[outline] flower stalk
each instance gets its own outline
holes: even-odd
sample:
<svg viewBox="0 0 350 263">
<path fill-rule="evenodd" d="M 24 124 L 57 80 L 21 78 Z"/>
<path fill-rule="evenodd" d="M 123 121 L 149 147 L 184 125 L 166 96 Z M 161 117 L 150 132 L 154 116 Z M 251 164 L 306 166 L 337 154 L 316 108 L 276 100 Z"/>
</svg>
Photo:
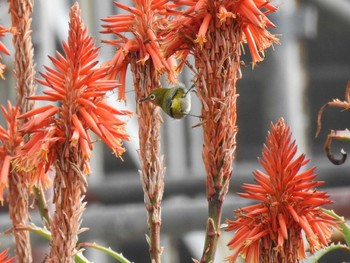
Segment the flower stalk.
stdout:
<svg viewBox="0 0 350 263">
<path fill-rule="evenodd" d="M 277 9 L 266 1 L 240 0 L 235 2 L 223 1 L 208 1 L 188 2 L 189 8 L 184 11 L 184 16 L 172 21 L 173 28 L 164 38 L 165 50 L 170 54 L 182 49 L 192 49 L 195 60 L 195 67 L 197 72 L 195 78 L 197 94 L 202 104 L 201 114 L 204 139 L 202 156 L 206 172 L 206 189 L 208 204 L 208 217 L 206 231 L 206 237 L 202 256 L 199 262 L 213 262 L 220 232 L 222 206 L 229 186 L 229 182 L 232 174 L 232 165 L 236 148 L 236 137 L 238 129 L 236 125 L 237 95 L 236 88 L 237 82 L 241 77 L 241 42 L 247 42 L 252 58 L 253 64 L 263 60 L 264 50 L 274 43 L 279 41 L 265 28 L 274 26 L 260 9 L 263 8 L 268 11 L 273 11 Z M 186 53 L 177 54 L 184 59 Z"/>
<path fill-rule="evenodd" d="M 149 245 L 149 251 L 152 262 L 161 262 L 161 257 L 162 249 L 160 243 L 161 213 L 161 202 L 164 190 L 164 178 L 165 168 L 163 163 L 163 159 L 160 155 L 160 129 L 162 121 L 159 111 L 156 107 L 150 104 L 142 103 L 138 103 L 136 110 L 139 126 L 139 135 L 140 145 L 139 156 L 141 164 L 140 175 L 143 187 L 145 200 L 145 204 L 147 212 L 148 234 L 147 241 Z M 159 76 L 155 73 L 155 69 L 152 62 L 146 62 L 144 66 L 137 63 L 135 56 L 131 62 L 133 74 L 136 98 L 137 101 L 147 96 L 153 88 L 160 86 Z"/>
<path fill-rule="evenodd" d="M 33 47 L 31 33 L 31 15 L 33 10 L 32 1 L 30 0 L 21 1 L 17 0 L 9 0 L 9 12 L 11 15 L 12 27 L 16 28 L 16 32 L 13 36 L 13 42 L 15 49 L 15 53 L 14 72 L 16 81 L 17 101 L 18 109 L 20 113 L 27 112 L 33 108 L 33 103 L 25 98 L 34 94 L 36 89 L 34 82 L 34 73 L 35 75 L 33 56 Z M 15 230 L 17 225 L 22 225 L 27 223 L 29 216 L 28 205 L 29 189 L 24 174 L 20 172 L 12 171 L 9 177 L 9 196 L 8 194 L 10 216 Z M 32 256 L 29 233 L 25 231 L 15 231 L 14 235 L 16 246 L 16 257 L 18 262 L 28 263 L 32 262 Z M 15 151 L 18 150 L 18 144 L 17 149 L 13 149 L 12 157 L 19 153 Z"/>
<path fill-rule="evenodd" d="M 7 126 L 6 128 L 0 127 L 0 139 L 1 143 L 0 148 L 0 200 L 3 205 L 5 188 L 9 188 L 9 192 L 8 199 L 10 216 L 14 230 L 18 226 L 26 224 L 29 216 L 28 207 L 28 190 L 23 175 L 23 173 L 15 171 L 12 160 L 18 153 L 23 142 L 22 134 L 19 131 L 19 123 L 18 119 L 19 115 L 19 111 L 18 107 L 13 107 L 9 101 L 7 104 L 7 109 L 3 106 L 0 107 L 5 117 Z M 19 230 L 20 231 L 14 231 L 14 238 L 16 246 L 15 251 L 17 261 L 24 262 L 31 262 L 31 250 L 29 242 L 29 236 L 27 232 Z"/>
<path fill-rule="evenodd" d="M 53 201 L 56 205 L 56 210 L 51 225 L 52 238 L 50 242 L 51 246 L 50 257 L 48 262 L 73 262 L 73 253 L 77 243 L 81 217 L 85 208 L 85 205 L 82 201 L 82 195 L 85 193 L 87 185 L 86 179 L 84 179 L 85 175 L 80 170 L 83 165 L 80 155 L 74 158 L 71 151 L 69 158 L 60 156 L 63 160 L 56 169 L 56 174 L 54 182 L 54 199 Z M 59 186 L 64 185 L 64 188 Z"/>
<path fill-rule="evenodd" d="M 16 28 L 16 32 L 13 36 L 13 42 L 15 49 L 14 71 L 16 79 L 17 103 L 20 107 L 20 112 L 24 113 L 32 109 L 34 102 L 26 99 L 28 97 L 34 95 L 36 90 L 36 86 L 34 82 L 35 69 L 34 68 L 34 53 L 31 32 L 31 24 L 32 20 L 31 16 L 33 9 L 33 4 L 31 0 L 8 0 L 9 4 L 9 13 L 11 14 L 12 26 Z"/>
<path fill-rule="evenodd" d="M 208 216 L 206 238 L 202 257 L 200 262 L 210 262 L 214 260 L 218 237 L 220 236 L 220 230 L 222 206 L 227 192 L 232 172 L 232 164 L 236 147 L 236 136 L 237 132 L 236 121 L 236 100 L 238 95 L 236 93 L 236 82 L 239 78 L 240 56 L 240 42 L 232 42 L 232 39 L 241 39 L 240 33 L 237 29 L 234 23 L 224 29 L 220 28 L 214 29 L 213 22 L 206 35 L 206 42 L 202 46 L 199 44 L 194 47 L 194 56 L 196 60 L 197 76 L 196 86 L 198 95 L 202 103 L 202 111 L 204 140 L 203 149 L 203 159 L 207 174 L 207 184 Z M 215 58 L 211 61 L 212 49 L 215 45 L 220 49 L 215 54 Z M 229 38 L 225 39 L 227 34 L 229 34 Z M 218 43 L 223 43 L 219 47 Z"/>
<path fill-rule="evenodd" d="M 161 5 L 157 6 L 157 1 L 140 1 L 134 0 L 134 7 L 128 7 L 115 1 L 115 5 L 131 13 L 130 14 L 114 15 L 102 20 L 108 23 L 102 26 L 106 29 L 102 33 L 112 33 L 116 35 L 118 39 L 106 42 L 118 47 L 114 57 L 105 64 L 111 66 L 111 74 L 108 76 L 118 76 L 119 81 L 124 88 L 127 65 L 130 64 L 132 73 L 135 92 L 135 98 L 137 102 L 136 111 L 139 124 L 139 145 L 140 143 L 139 155 L 141 167 L 140 172 L 141 181 L 143 186 L 145 204 L 147 212 L 148 234 L 147 239 L 151 261 L 157 263 L 161 262 L 161 258 L 162 248 L 160 244 L 161 212 L 161 202 L 164 190 L 164 178 L 165 168 L 163 162 L 163 158 L 160 154 L 160 129 L 162 121 L 158 108 L 150 103 L 139 103 L 140 99 L 147 97 L 153 89 L 161 87 L 160 77 L 164 72 L 168 72 L 168 79 L 173 82 L 176 77 L 171 64 L 163 56 L 159 43 L 157 33 L 158 27 L 162 22 L 157 20 L 158 15 L 165 11 L 166 1 L 162 1 Z M 132 33 L 135 37 L 128 39 L 120 34 L 127 31 Z M 119 92 L 119 99 L 125 99 L 124 92 Z"/>
<path fill-rule="evenodd" d="M 16 163 L 16 169 L 24 169 L 30 179 L 30 185 L 48 185 L 49 181 L 47 173 L 51 166 L 55 166 L 54 195 L 55 213 L 51 222 L 50 229 L 52 234 L 51 243 L 51 249 L 48 262 L 73 262 L 74 251 L 78 240 L 78 235 L 81 231 L 80 226 L 82 214 L 85 208 L 83 200 L 87 185 L 86 176 L 91 173 L 90 162 L 94 141 L 89 134 L 89 130 L 93 131 L 96 135 L 110 147 L 115 155 L 119 158 L 125 150 L 122 146 L 122 140 L 127 140 L 128 136 L 125 132 L 125 121 L 117 118 L 117 115 L 130 115 L 130 112 L 116 109 L 108 105 L 104 100 L 106 93 L 114 89 L 118 86 L 115 80 L 105 80 L 109 68 L 93 68 L 99 62 L 95 60 L 98 55 L 98 50 L 94 45 L 93 38 L 87 35 L 87 29 L 83 24 L 78 3 L 71 8 L 68 41 L 63 43 L 64 55 L 57 52 L 57 58 L 50 57 L 56 69 L 46 67 L 46 73 L 41 73 L 42 79 L 36 80 L 48 88 L 43 95 L 31 96 L 27 99 L 58 102 L 56 105 L 49 105 L 34 109 L 21 115 L 19 119 L 30 119 L 21 128 L 21 132 L 31 135 L 30 139 L 23 147 L 21 156 Z"/>
<path fill-rule="evenodd" d="M 47 229 L 50 229 L 51 216 L 50 215 L 49 209 L 43 189 L 42 185 L 41 184 L 38 186 L 34 186 L 33 189 L 34 194 L 35 198 L 35 202 L 38 208 L 39 212 L 40 215 L 43 222 L 43 223 Z"/>
<path fill-rule="evenodd" d="M 3 105 L 1 109 L 6 120 L 7 128 L 0 127 L 0 139 L 2 143 L 0 147 L 0 165 L 1 169 L 0 178 L 0 200 L 2 204 L 4 200 L 3 194 L 5 188 L 9 188 L 8 200 L 10 217 L 13 225 L 14 230 L 17 226 L 26 224 L 29 216 L 28 205 L 28 190 L 24 178 L 23 173 L 15 171 L 12 160 L 18 153 L 24 139 L 19 131 L 19 123 L 18 119 L 19 115 L 19 111 L 18 107 L 13 107 L 9 101 L 6 109 Z M 20 231 L 14 231 L 14 239 L 16 246 L 15 252 L 17 261 L 22 262 L 31 262 L 31 249 L 29 241 L 29 236 L 27 232 L 18 230 Z"/>
</svg>

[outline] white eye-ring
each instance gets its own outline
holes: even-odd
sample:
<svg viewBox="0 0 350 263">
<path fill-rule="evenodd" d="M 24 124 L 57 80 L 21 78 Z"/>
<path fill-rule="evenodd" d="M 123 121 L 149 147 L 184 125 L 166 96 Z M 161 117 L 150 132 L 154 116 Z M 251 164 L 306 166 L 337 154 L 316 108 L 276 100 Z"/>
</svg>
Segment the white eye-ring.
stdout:
<svg viewBox="0 0 350 263">
<path fill-rule="evenodd" d="M 151 94 L 149 97 L 150 100 L 154 100 L 156 98 L 155 94 Z"/>
</svg>

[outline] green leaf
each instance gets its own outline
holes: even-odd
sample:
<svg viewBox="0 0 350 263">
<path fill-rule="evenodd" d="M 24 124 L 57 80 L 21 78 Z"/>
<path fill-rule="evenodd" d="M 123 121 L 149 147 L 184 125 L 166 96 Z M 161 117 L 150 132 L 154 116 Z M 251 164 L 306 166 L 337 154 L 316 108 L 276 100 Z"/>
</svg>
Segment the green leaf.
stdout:
<svg viewBox="0 0 350 263">
<path fill-rule="evenodd" d="M 337 220 L 341 222 L 343 222 L 339 224 L 339 225 L 341 229 L 344 236 L 344 239 L 348 247 L 350 247 L 350 228 L 345 222 L 345 221 L 344 217 L 337 215 L 333 210 L 323 209 L 322 209 L 325 213 L 333 217 Z"/>
<path fill-rule="evenodd" d="M 309 259 L 302 261 L 305 263 L 317 263 L 323 256 L 332 251 L 340 249 L 347 251 L 349 253 L 350 253 L 350 249 L 346 246 L 341 244 L 332 244 L 327 247 L 318 251 L 312 256 L 308 258 Z"/>
<path fill-rule="evenodd" d="M 32 225 L 20 226 L 21 230 L 26 230 L 32 232 L 41 236 L 48 240 L 52 239 L 51 238 L 51 232 L 44 227 L 42 228 L 35 226 L 34 224 L 30 224 Z M 76 263 L 91 263 L 90 261 L 83 256 L 82 252 L 75 250 L 76 255 L 75 253 L 74 259 Z"/>
<path fill-rule="evenodd" d="M 79 247 L 88 247 L 96 249 L 101 251 L 117 260 L 121 263 L 132 263 L 120 253 L 118 253 L 112 250 L 111 248 L 107 248 L 99 245 L 95 243 L 81 243 L 80 242 Z"/>
</svg>

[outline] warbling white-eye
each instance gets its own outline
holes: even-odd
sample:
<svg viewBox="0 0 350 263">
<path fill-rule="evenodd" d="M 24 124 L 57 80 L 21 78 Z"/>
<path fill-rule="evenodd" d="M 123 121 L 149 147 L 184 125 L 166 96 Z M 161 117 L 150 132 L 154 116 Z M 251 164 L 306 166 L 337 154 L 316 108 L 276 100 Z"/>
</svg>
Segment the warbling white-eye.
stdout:
<svg viewBox="0 0 350 263">
<path fill-rule="evenodd" d="M 140 100 L 140 102 L 149 101 L 157 106 L 161 107 L 164 112 L 171 117 L 175 119 L 180 119 L 184 117 L 189 114 L 191 107 L 191 96 L 189 91 L 185 87 L 183 83 L 178 83 L 168 88 L 158 88 L 153 90 L 147 97 Z"/>
</svg>

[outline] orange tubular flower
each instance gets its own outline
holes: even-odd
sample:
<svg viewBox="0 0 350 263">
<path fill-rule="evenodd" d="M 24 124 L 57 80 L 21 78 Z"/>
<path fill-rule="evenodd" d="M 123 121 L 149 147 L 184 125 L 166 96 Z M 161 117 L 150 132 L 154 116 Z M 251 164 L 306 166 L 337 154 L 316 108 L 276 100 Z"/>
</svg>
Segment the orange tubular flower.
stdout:
<svg viewBox="0 0 350 263">
<path fill-rule="evenodd" d="M 14 256 L 13 258 L 9 258 L 9 257 L 8 253 L 9 249 L 8 249 L 4 250 L 4 251 L 0 253 L 0 263 L 11 263 L 15 261 L 15 260 Z"/>
<path fill-rule="evenodd" d="M 104 80 L 108 73 L 108 67 L 94 68 L 98 61 L 94 61 L 98 55 L 98 48 L 94 47 L 93 38 L 87 35 L 87 28 L 81 28 L 80 21 L 72 21 L 70 34 L 68 42 L 63 43 L 64 56 L 57 52 L 57 58 L 50 57 L 56 69 L 46 67 L 47 73 L 40 73 L 43 78 L 36 81 L 49 88 L 40 95 L 28 97 L 27 99 L 58 102 L 57 106 L 49 105 L 34 109 L 20 116 L 21 120 L 33 117 L 23 126 L 20 131 L 33 134 L 31 139 L 24 148 L 28 158 L 25 167 L 30 170 L 39 168 L 42 172 L 47 171 L 48 165 L 54 158 L 52 150 L 65 141 L 70 141 L 72 145 L 79 147 L 85 157 L 90 159 L 93 140 L 88 135 L 88 130 L 92 130 L 97 135 L 110 147 L 116 156 L 120 156 L 125 151 L 121 141 L 129 139 L 124 130 L 125 122 L 115 115 L 131 115 L 130 111 L 117 110 L 107 104 L 104 100 L 105 94 L 118 86 L 115 80 Z"/>
<path fill-rule="evenodd" d="M 262 61 L 264 56 L 264 51 L 274 43 L 279 43 L 278 39 L 266 29 L 267 27 L 274 28 L 275 26 L 266 16 L 267 13 L 276 11 L 277 7 L 273 6 L 269 1 L 263 0 L 246 0 L 228 1 L 223 1 L 218 9 L 216 14 L 221 24 L 225 23 L 228 18 L 234 20 L 242 29 L 243 33 L 241 41 L 247 43 L 252 57 L 252 62 L 253 66 L 258 62 Z M 190 7 L 181 13 L 185 16 L 180 16 L 169 23 L 169 28 L 167 32 L 163 33 L 162 46 L 167 56 L 172 54 L 177 51 L 184 48 L 190 48 L 194 43 L 198 43 L 202 46 L 206 41 L 206 35 L 211 17 L 210 16 L 212 8 L 208 5 L 210 1 L 200 0 L 202 1 L 174 1 L 177 6 L 184 5 Z M 266 10 L 261 12 L 261 9 Z"/>
<path fill-rule="evenodd" d="M 13 33 L 15 33 L 14 30 L 9 29 L 4 27 L 0 25 L 0 37 L 6 36 L 4 35 L 6 34 L 4 33 L 13 31 Z M 1 52 L 7 55 L 10 55 L 10 53 L 9 51 L 4 44 L 0 41 L 0 52 Z M 5 65 L 0 62 L 0 76 L 3 80 L 4 78 L 3 74 L 6 67 Z M 1 60 L 1 55 L 0 58 Z"/>
<path fill-rule="evenodd" d="M 4 189 L 8 187 L 8 183 L 9 175 L 11 168 L 11 163 L 12 159 L 17 153 L 23 141 L 22 137 L 18 130 L 18 120 L 19 112 L 18 107 L 13 107 L 9 101 L 8 104 L 8 109 L 2 106 L 1 108 L 6 120 L 7 126 L 7 130 L 0 126 L 0 139 L 1 143 L 0 148 L 0 201 L 3 205 L 4 198 L 3 195 Z"/>
<path fill-rule="evenodd" d="M 9 51 L 4 44 L 0 41 L 0 52 L 1 52 L 7 55 L 10 55 L 10 52 Z M 10 32 L 12 30 L 7 28 L 6 28 L 0 25 L 0 37 L 6 36 L 5 35 L 6 32 Z"/>
<path fill-rule="evenodd" d="M 264 50 L 271 46 L 272 43 L 279 43 L 278 39 L 265 28 L 267 27 L 274 28 L 275 26 L 260 9 L 265 9 L 267 13 L 276 11 L 278 9 L 276 7 L 269 3 L 269 1 L 261 0 L 241 0 L 236 3 L 233 7 L 233 13 L 237 15 L 237 19 L 240 19 L 247 44 L 252 57 L 252 62 L 253 66 L 258 62 L 262 61 L 264 56 Z"/>
<path fill-rule="evenodd" d="M 311 253 L 327 245 L 332 233 L 332 227 L 337 227 L 337 222 L 321 210 L 320 206 L 331 203 L 327 194 L 315 189 L 324 182 L 313 181 L 316 177 L 315 168 L 300 172 L 301 167 L 308 162 L 304 155 L 294 158 L 297 148 L 295 141 L 291 143 L 291 133 L 289 128 L 281 117 L 275 125 L 271 125 L 271 131 L 268 136 L 263 151 L 263 158 L 259 160 L 266 172 L 255 171 L 254 175 L 257 185 L 245 184 L 243 187 L 246 193 L 241 193 L 240 196 L 258 201 L 259 203 L 236 210 L 236 221 L 227 220 L 227 231 L 236 231 L 235 236 L 228 244 L 233 253 L 227 260 L 234 263 L 239 254 L 246 258 L 247 262 L 289 262 L 298 262 L 306 256 L 301 232 L 304 231 Z"/>
<path fill-rule="evenodd" d="M 157 18 L 158 14 L 166 13 L 167 8 L 174 7 L 174 5 L 168 5 L 169 0 L 157 1 L 147 1 L 133 0 L 135 7 L 131 7 L 117 2 L 113 2 L 116 6 L 131 13 L 129 14 L 123 14 L 113 15 L 101 20 L 107 23 L 101 26 L 105 27 L 102 33 L 117 35 L 118 39 L 110 41 L 103 41 L 109 44 L 116 46 L 117 50 L 113 58 L 105 63 L 104 65 L 110 68 L 108 78 L 115 79 L 118 75 L 120 84 L 118 96 L 119 100 L 125 100 L 125 76 L 128 64 L 130 63 L 130 52 L 134 53 L 138 52 L 138 62 L 143 64 L 150 59 L 155 67 L 156 72 L 160 75 L 167 71 L 169 81 L 173 83 L 176 79 L 175 67 L 172 67 L 164 57 L 161 51 L 156 31 L 161 27 L 162 20 Z M 131 32 L 135 38 L 127 39 L 121 34 L 126 32 Z"/>
</svg>

